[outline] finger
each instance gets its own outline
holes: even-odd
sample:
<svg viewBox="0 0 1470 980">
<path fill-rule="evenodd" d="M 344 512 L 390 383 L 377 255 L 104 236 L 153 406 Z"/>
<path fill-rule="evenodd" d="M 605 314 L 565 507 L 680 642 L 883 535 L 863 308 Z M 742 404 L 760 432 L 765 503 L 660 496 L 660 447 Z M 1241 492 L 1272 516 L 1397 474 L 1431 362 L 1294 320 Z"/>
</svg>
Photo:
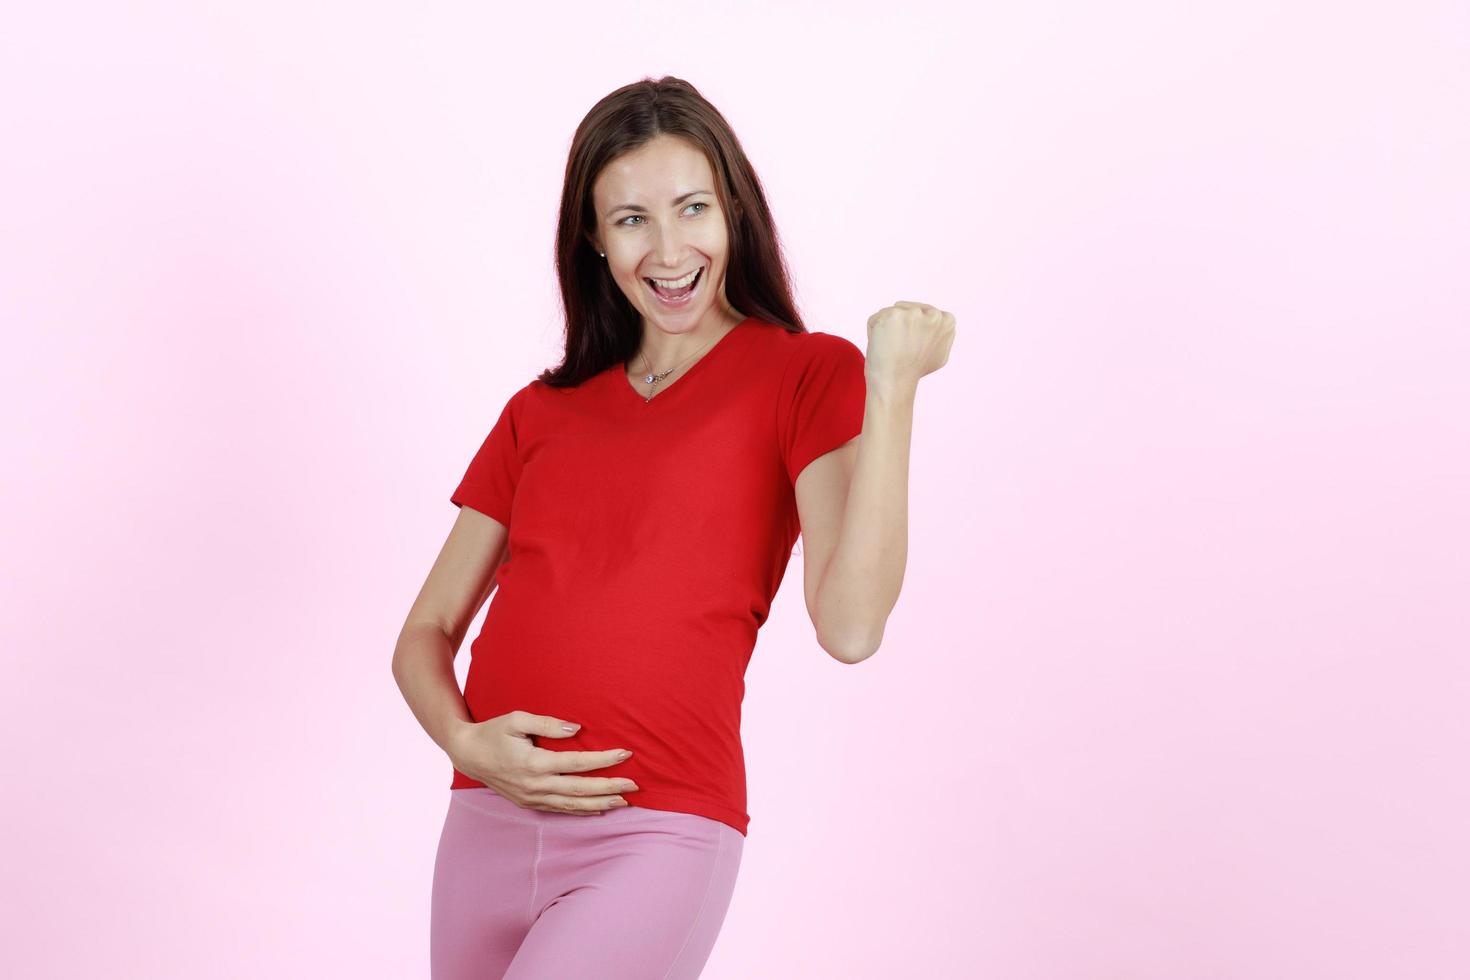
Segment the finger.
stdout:
<svg viewBox="0 0 1470 980">
<path fill-rule="evenodd" d="M 545 738 L 567 738 L 581 728 L 580 724 L 569 720 L 547 715 L 540 715 L 520 710 L 509 712 L 513 729 L 524 734 L 532 734 Z"/>
<path fill-rule="evenodd" d="M 538 797 L 530 802 L 530 808 L 550 812 L 559 812 L 580 815 L 596 814 L 630 805 L 625 799 L 618 795 L 583 797 L 549 794 Z"/>
<path fill-rule="evenodd" d="M 552 776 L 538 783 L 536 788 L 542 792 L 574 797 L 604 796 L 636 791 L 640 788 L 631 778 L 619 777 Z"/>
<path fill-rule="evenodd" d="M 534 758 L 540 771 L 556 773 L 577 772 L 606 768 L 624 761 L 632 755 L 631 750 L 619 749 L 597 751 L 557 750 L 538 747 L 539 752 Z M 544 751 L 550 758 L 540 755 Z"/>
</svg>

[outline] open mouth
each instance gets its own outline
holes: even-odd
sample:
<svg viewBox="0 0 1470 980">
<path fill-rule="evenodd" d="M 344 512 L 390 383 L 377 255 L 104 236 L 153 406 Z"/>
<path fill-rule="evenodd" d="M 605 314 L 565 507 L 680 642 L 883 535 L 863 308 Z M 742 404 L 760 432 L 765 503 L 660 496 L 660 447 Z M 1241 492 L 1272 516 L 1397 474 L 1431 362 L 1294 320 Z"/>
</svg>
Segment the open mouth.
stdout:
<svg viewBox="0 0 1470 980">
<path fill-rule="evenodd" d="M 694 274 L 694 278 L 685 285 L 677 289 L 670 290 L 658 284 L 652 279 L 644 277 L 643 281 L 656 298 L 664 305 L 674 307 L 686 305 L 694 295 L 701 283 L 705 267 L 700 267 Z"/>
</svg>

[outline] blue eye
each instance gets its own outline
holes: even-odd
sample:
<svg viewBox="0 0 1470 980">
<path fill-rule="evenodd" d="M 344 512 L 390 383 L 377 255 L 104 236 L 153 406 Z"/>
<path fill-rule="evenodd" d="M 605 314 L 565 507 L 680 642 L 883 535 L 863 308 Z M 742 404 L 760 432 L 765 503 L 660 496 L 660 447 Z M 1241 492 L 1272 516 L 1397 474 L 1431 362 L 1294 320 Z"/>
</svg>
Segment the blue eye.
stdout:
<svg viewBox="0 0 1470 980">
<path fill-rule="evenodd" d="M 617 222 L 618 225 L 629 226 L 625 223 L 635 218 L 640 218 L 643 216 L 634 214 L 627 217 Z M 710 205 L 705 202 L 693 202 L 687 207 L 700 207 L 708 211 Z M 705 213 L 702 211 L 697 214 Z"/>
</svg>

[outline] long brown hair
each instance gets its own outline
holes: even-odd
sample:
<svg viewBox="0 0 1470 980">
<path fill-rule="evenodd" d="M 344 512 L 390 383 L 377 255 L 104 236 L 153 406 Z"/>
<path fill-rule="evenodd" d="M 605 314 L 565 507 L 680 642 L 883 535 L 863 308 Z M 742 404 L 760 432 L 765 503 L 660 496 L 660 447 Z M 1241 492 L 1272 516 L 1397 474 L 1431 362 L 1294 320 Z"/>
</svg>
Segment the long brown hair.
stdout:
<svg viewBox="0 0 1470 980">
<path fill-rule="evenodd" d="M 726 119 L 689 82 L 671 75 L 656 80 L 645 78 L 615 90 L 593 106 L 576 129 L 567 162 L 555 246 L 557 271 L 566 319 L 563 363 L 542 373 L 538 380 L 555 387 L 571 387 L 634 355 L 641 341 L 641 316 L 623 294 L 588 237 L 597 228 L 592 189 L 598 174 L 613 160 L 664 133 L 688 140 L 705 154 L 714 175 L 716 195 L 726 219 L 730 247 L 724 292 L 730 304 L 743 314 L 781 326 L 791 332 L 807 332 L 792 299 L 788 272 L 762 185 Z"/>
</svg>

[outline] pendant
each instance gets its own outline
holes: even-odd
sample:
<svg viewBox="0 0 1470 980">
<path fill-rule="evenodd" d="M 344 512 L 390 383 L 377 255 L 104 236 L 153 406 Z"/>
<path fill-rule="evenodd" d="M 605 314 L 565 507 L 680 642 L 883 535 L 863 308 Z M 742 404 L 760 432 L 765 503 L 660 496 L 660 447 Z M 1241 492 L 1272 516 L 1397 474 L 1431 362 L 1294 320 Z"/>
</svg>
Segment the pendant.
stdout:
<svg viewBox="0 0 1470 980">
<path fill-rule="evenodd" d="M 653 374 L 649 374 L 644 377 L 645 383 L 652 384 L 655 380 Z"/>
</svg>

